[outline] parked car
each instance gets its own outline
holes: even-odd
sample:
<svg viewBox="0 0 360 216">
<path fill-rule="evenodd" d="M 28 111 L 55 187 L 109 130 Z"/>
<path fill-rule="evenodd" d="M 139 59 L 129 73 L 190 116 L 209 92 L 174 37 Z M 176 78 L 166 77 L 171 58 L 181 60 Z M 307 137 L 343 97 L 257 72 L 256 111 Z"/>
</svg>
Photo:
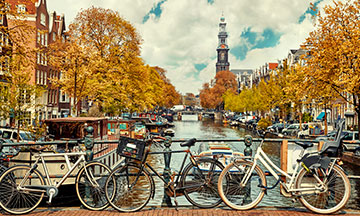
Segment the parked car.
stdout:
<svg viewBox="0 0 360 216">
<path fill-rule="evenodd" d="M 186 110 L 184 109 L 186 108 L 185 105 L 175 105 L 170 109 L 175 112 L 180 111 Z"/>
<path fill-rule="evenodd" d="M 360 157 L 360 147 L 357 147 L 355 150 L 354 154 L 356 154 L 354 155 Z"/>
<path fill-rule="evenodd" d="M 354 152 L 356 148 L 360 147 L 359 135 L 358 131 L 346 131 L 346 133 L 342 138 L 342 144 L 343 148 L 345 151 L 349 151 Z"/>
<path fill-rule="evenodd" d="M 335 139 L 336 133 L 338 131 L 333 130 L 335 131 L 331 131 L 327 133 L 329 134 L 325 135 L 319 136 L 315 138 L 315 140 L 324 141 L 329 140 L 333 141 Z M 344 136 L 346 133 L 347 132 L 343 131 L 341 136 Z"/>
<path fill-rule="evenodd" d="M 21 130 L 19 131 L 19 135 L 18 137 L 18 133 L 17 129 L 11 128 L 1 128 L 0 131 L 1 131 L 0 134 L 1 135 L 0 138 L 7 140 L 12 140 L 10 141 L 16 142 L 19 136 L 19 141 L 22 142 L 30 141 L 34 141 L 34 136 L 29 132 Z"/>
<path fill-rule="evenodd" d="M 267 126 L 267 131 L 272 132 L 274 132 L 281 133 L 283 129 L 287 126 L 285 123 L 277 123 L 272 125 L 268 127 Z"/>
<path fill-rule="evenodd" d="M 291 135 L 293 135 L 291 136 L 296 135 L 300 128 L 300 124 L 296 123 L 297 124 L 291 124 L 284 129 L 283 129 L 281 133 L 285 136 Z"/>
</svg>

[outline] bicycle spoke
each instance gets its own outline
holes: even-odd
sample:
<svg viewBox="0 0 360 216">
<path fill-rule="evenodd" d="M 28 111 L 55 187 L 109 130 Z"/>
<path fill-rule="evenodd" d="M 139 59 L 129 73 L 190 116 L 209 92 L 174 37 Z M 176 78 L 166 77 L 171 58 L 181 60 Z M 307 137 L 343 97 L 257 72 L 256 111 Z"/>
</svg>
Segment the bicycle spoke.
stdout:
<svg viewBox="0 0 360 216">
<path fill-rule="evenodd" d="M 318 213 L 327 214 L 333 213 L 337 211 L 343 207 L 346 203 L 349 198 L 350 194 L 350 185 L 348 180 L 345 174 L 336 165 L 327 177 L 323 173 L 320 177 L 318 170 L 311 173 L 306 172 L 304 169 L 299 173 L 296 184 L 297 188 L 303 189 L 319 187 L 320 183 L 316 180 L 315 175 L 322 181 L 326 182 L 323 188 L 315 191 L 311 193 L 300 193 L 304 195 L 299 198 L 302 203 L 306 207 L 310 210 Z"/>
<path fill-rule="evenodd" d="M 10 213 L 17 214 L 24 214 L 29 212 L 36 208 L 40 203 L 44 195 L 44 192 L 28 191 L 26 190 L 26 186 L 39 186 L 44 185 L 44 181 L 38 172 L 34 170 L 25 180 L 24 178 L 31 168 L 26 166 L 14 166 L 16 167 L 9 168 L 9 170 L 1 176 L 0 183 L 0 193 L 1 191 L 0 200 L 0 204 L 2 208 L 6 211 Z M 24 183 L 23 189 L 18 190 L 17 187 L 20 182 Z"/>
</svg>

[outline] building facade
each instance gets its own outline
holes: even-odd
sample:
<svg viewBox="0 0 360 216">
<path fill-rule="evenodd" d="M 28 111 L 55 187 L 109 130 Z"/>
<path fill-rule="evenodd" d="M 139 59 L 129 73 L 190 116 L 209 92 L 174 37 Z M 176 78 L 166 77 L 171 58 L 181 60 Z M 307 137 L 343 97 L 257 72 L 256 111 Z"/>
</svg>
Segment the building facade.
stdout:
<svg viewBox="0 0 360 216">
<path fill-rule="evenodd" d="M 36 51 L 36 55 L 34 57 L 34 67 L 31 67 L 31 75 L 30 84 L 41 86 L 46 90 L 42 93 L 41 97 L 36 99 L 35 103 L 43 105 L 39 108 L 35 108 L 28 111 L 31 113 L 29 121 L 30 122 L 36 118 L 40 120 L 61 117 L 60 110 L 65 106 L 69 107 L 69 102 L 67 96 L 62 95 L 59 88 L 52 86 L 51 79 L 56 78 L 60 78 L 61 72 L 54 69 L 48 62 L 47 50 L 50 44 L 58 39 L 66 40 L 65 20 L 64 15 L 57 15 L 56 12 L 49 13 L 46 4 L 46 0 L 37 0 L 36 2 L 23 0 L 5 0 L 7 7 L 17 10 L 18 13 L 22 13 L 27 24 L 35 30 L 30 34 L 28 46 Z M 11 17 L 7 17 L 3 15 L 0 24 L 11 26 L 12 24 Z M 2 126 L 6 122 L 0 122 Z M 7 123 L 12 120 L 5 120 Z"/>
</svg>

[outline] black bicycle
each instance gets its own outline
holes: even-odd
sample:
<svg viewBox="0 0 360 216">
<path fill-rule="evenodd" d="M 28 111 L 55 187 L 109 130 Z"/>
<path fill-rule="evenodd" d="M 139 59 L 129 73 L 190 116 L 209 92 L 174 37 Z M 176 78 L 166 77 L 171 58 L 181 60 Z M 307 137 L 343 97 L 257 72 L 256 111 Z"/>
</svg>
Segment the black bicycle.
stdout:
<svg viewBox="0 0 360 216">
<path fill-rule="evenodd" d="M 108 179 L 105 185 L 105 191 L 106 197 L 111 205 L 120 212 L 132 212 L 140 210 L 149 202 L 150 198 L 153 198 L 155 193 L 155 184 L 150 171 L 158 177 L 164 182 L 167 195 L 174 197 L 176 206 L 178 205 L 176 199 L 177 196 L 184 195 L 189 202 L 198 207 L 203 208 L 211 208 L 216 206 L 222 202 L 217 190 L 217 186 L 218 178 L 224 167 L 215 157 L 201 157 L 193 155 L 189 149 L 196 144 L 196 139 L 191 139 L 179 145 L 183 147 L 187 147 L 187 149 L 178 151 L 168 151 L 172 153 L 186 153 L 179 172 L 170 176 L 171 180 L 169 183 L 146 161 L 152 141 L 152 140 L 146 142 L 125 137 L 121 137 L 119 145 L 117 150 L 119 154 L 126 157 L 125 164 L 113 170 Z M 185 162 L 189 156 L 191 162 L 185 166 Z M 165 152 L 154 152 L 151 154 L 162 154 Z M 115 183 L 111 180 L 115 175 Z"/>
</svg>

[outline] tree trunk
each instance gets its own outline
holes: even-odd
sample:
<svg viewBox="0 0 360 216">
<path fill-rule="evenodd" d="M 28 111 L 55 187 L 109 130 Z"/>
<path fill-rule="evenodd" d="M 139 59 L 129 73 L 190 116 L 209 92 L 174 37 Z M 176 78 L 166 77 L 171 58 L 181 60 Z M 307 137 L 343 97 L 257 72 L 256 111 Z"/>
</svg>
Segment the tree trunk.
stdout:
<svg viewBox="0 0 360 216">
<path fill-rule="evenodd" d="M 324 120 L 324 124 L 325 126 L 324 130 L 324 134 L 327 135 L 328 133 L 326 132 L 328 132 L 327 117 L 327 108 L 325 103 L 325 107 Z"/>
<path fill-rule="evenodd" d="M 358 132 L 360 135 L 360 125 L 359 127 L 360 119 L 360 105 L 359 102 L 355 109 L 356 111 L 358 121 L 357 124 L 358 128 Z M 359 140 L 360 140 L 360 136 L 359 135 Z"/>
</svg>

